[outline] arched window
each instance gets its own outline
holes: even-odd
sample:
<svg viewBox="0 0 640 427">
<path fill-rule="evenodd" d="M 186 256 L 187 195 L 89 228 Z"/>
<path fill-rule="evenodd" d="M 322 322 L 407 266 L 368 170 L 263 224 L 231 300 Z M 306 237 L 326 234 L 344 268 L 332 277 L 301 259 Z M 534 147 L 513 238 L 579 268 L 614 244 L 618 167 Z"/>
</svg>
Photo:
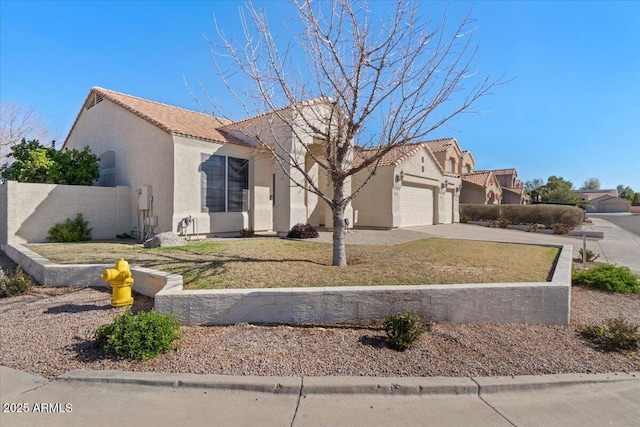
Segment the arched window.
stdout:
<svg viewBox="0 0 640 427">
<path fill-rule="evenodd" d="M 100 171 L 100 176 L 98 182 L 98 186 L 111 187 L 116 187 L 116 155 L 114 150 L 107 150 L 100 155 L 99 167 Z"/>
</svg>

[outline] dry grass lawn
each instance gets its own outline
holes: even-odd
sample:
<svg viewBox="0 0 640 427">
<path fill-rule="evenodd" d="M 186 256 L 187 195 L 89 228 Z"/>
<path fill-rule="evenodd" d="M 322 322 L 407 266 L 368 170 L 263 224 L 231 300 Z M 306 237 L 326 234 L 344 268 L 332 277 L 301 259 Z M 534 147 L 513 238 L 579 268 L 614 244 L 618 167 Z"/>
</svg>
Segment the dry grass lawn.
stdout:
<svg viewBox="0 0 640 427">
<path fill-rule="evenodd" d="M 507 282 L 536 282 L 549 280 L 558 249 L 525 245 L 431 238 L 394 245 L 347 245 L 347 257 L 349 265 L 345 268 L 331 267 L 331 244 L 308 241 L 295 241 L 272 238 L 253 238 L 249 239 L 226 239 L 218 241 L 193 242 L 183 247 L 171 248 L 145 249 L 134 243 L 101 243 L 33 244 L 28 247 L 54 262 L 63 264 L 76 263 L 113 263 L 122 256 L 131 264 L 184 275 L 186 289 L 257 288 L 374 285 L 396 285 Z"/>
</svg>

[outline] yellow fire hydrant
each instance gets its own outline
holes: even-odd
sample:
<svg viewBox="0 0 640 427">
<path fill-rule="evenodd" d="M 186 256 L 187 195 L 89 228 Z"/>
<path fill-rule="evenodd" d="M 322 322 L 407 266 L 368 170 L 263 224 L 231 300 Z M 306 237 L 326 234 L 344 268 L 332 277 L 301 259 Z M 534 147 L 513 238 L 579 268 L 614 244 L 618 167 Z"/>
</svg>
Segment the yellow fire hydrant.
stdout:
<svg viewBox="0 0 640 427">
<path fill-rule="evenodd" d="M 112 289 L 112 298 L 111 305 L 114 307 L 132 305 L 134 300 L 130 293 L 134 282 L 129 266 L 128 262 L 122 258 L 115 263 L 115 268 L 106 269 L 100 277 L 106 282 L 110 282 Z"/>
</svg>

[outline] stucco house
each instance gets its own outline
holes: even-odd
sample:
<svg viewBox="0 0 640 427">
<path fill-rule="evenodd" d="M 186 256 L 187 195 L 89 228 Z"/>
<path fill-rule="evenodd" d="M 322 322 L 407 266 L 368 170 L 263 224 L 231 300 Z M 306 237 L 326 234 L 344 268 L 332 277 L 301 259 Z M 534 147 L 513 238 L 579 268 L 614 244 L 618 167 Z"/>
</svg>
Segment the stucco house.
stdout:
<svg viewBox="0 0 640 427">
<path fill-rule="evenodd" d="M 527 204 L 530 202 L 530 198 L 521 180 L 518 179 L 518 175 L 515 168 L 510 168 L 506 169 L 501 169 L 486 171 L 476 171 L 479 172 L 492 172 L 499 183 L 502 190 L 502 197 L 501 204 Z"/>
<path fill-rule="evenodd" d="M 462 189 L 460 197 L 460 203 L 469 204 L 501 204 L 503 195 L 501 186 L 492 171 L 484 171 L 482 172 L 475 172 L 462 175 Z"/>
<path fill-rule="evenodd" d="M 442 139 L 427 141 L 425 143 L 432 153 L 441 167 L 446 172 L 456 174 L 464 174 L 473 172 L 475 165 L 475 160 L 469 151 L 462 151 L 455 137 Z"/>
<path fill-rule="evenodd" d="M 589 203 L 586 210 L 589 213 L 604 213 L 627 212 L 631 212 L 631 202 L 627 199 L 617 197 L 617 189 L 602 189 L 600 190 L 580 190 L 576 192 L 579 198 L 588 202 Z"/>
<path fill-rule="evenodd" d="M 429 141 L 395 147 L 381 158 L 376 171 L 367 184 L 352 201 L 354 211 L 355 227 L 394 228 L 452 223 L 459 222 L 459 198 L 461 183 L 460 174 L 445 172 L 429 148 Z M 366 149 L 360 148 L 354 155 L 354 166 L 358 166 L 375 152 L 376 148 Z M 353 176 L 352 187 L 357 190 L 369 176 L 369 171 L 364 169 Z"/>
<path fill-rule="evenodd" d="M 438 163 L 445 173 L 449 173 L 458 174 L 462 179 L 459 200 L 460 203 L 489 204 L 500 204 L 502 197 L 502 189 L 493 173 L 484 173 L 479 174 L 475 173 L 475 160 L 470 151 L 463 151 L 454 137 L 425 142 L 427 146 L 433 154 Z"/>
<path fill-rule="evenodd" d="M 304 140 L 285 125 L 278 128 L 279 135 L 272 135 L 266 124 L 274 119 L 264 115 L 234 123 L 212 116 L 96 87 L 91 89 L 62 147 L 81 149 L 88 145 L 100 158 L 101 176 L 99 186 L 127 186 L 131 188 L 131 229 L 136 233 L 188 230 L 202 234 L 236 232 L 246 227 L 258 231 L 271 229 L 284 234 L 296 223 L 308 222 L 316 226 L 331 226 L 332 215 L 329 206 L 314 194 L 293 184 L 287 175 L 299 173 L 291 165 L 285 173 L 270 155 L 256 149 L 255 143 L 245 137 L 241 129 L 249 127 L 265 141 L 277 136 L 280 149 L 287 150 L 298 161 L 305 163 L 305 151 L 300 145 L 323 144 L 310 136 Z M 308 174 L 317 178 L 320 188 L 328 188 L 328 179 L 308 162 Z M 350 205 L 345 212 L 345 218 L 353 219 Z M 310 104 L 304 108 L 323 108 L 319 105 Z M 296 114 L 286 109 L 280 114 Z M 350 180 L 345 184 L 350 192 Z"/>
</svg>

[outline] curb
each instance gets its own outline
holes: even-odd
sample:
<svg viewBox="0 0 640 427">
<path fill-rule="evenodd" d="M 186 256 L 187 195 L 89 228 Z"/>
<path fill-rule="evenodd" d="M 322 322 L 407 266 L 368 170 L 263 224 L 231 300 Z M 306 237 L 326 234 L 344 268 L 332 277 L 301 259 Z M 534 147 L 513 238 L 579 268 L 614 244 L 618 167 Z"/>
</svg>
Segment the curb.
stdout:
<svg viewBox="0 0 640 427">
<path fill-rule="evenodd" d="M 553 375 L 540 375 L 505 377 L 474 377 L 473 380 L 479 385 L 479 395 L 505 392 L 532 391 L 549 389 L 563 387 L 593 385 L 598 384 L 640 381 L 640 372 L 619 373 L 615 372 L 613 373 L 584 374 L 576 373 Z"/>
<path fill-rule="evenodd" d="M 111 383 L 165 387 L 204 388 L 209 389 L 247 391 L 280 394 L 299 394 L 301 386 L 301 377 L 273 377 L 208 375 L 176 373 L 133 372 L 117 371 L 96 371 L 76 370 L 59 376 L 56 380 L 68 382 L 99 383 Z"/>
<path fill-rule="evenodd" d="M 476 396 L 495 393 L 543 390 L 553 388 L 610 383 L 629 382 L 640 382 L 640 372 L 592 374 L 572 374 L 495 377 L 331 377 L 273 377 L 210 375 L 170 373 L 107 371 L 92 371 L 76 370 L 59 376 L 56 380 L 68 382 L 125 384 L 175 388 L 182 387 L 281 394 L 310 395 L 341 394 L 362 394 L 414 396 L 421 395 L 443 395 Z"/>
</svg>

